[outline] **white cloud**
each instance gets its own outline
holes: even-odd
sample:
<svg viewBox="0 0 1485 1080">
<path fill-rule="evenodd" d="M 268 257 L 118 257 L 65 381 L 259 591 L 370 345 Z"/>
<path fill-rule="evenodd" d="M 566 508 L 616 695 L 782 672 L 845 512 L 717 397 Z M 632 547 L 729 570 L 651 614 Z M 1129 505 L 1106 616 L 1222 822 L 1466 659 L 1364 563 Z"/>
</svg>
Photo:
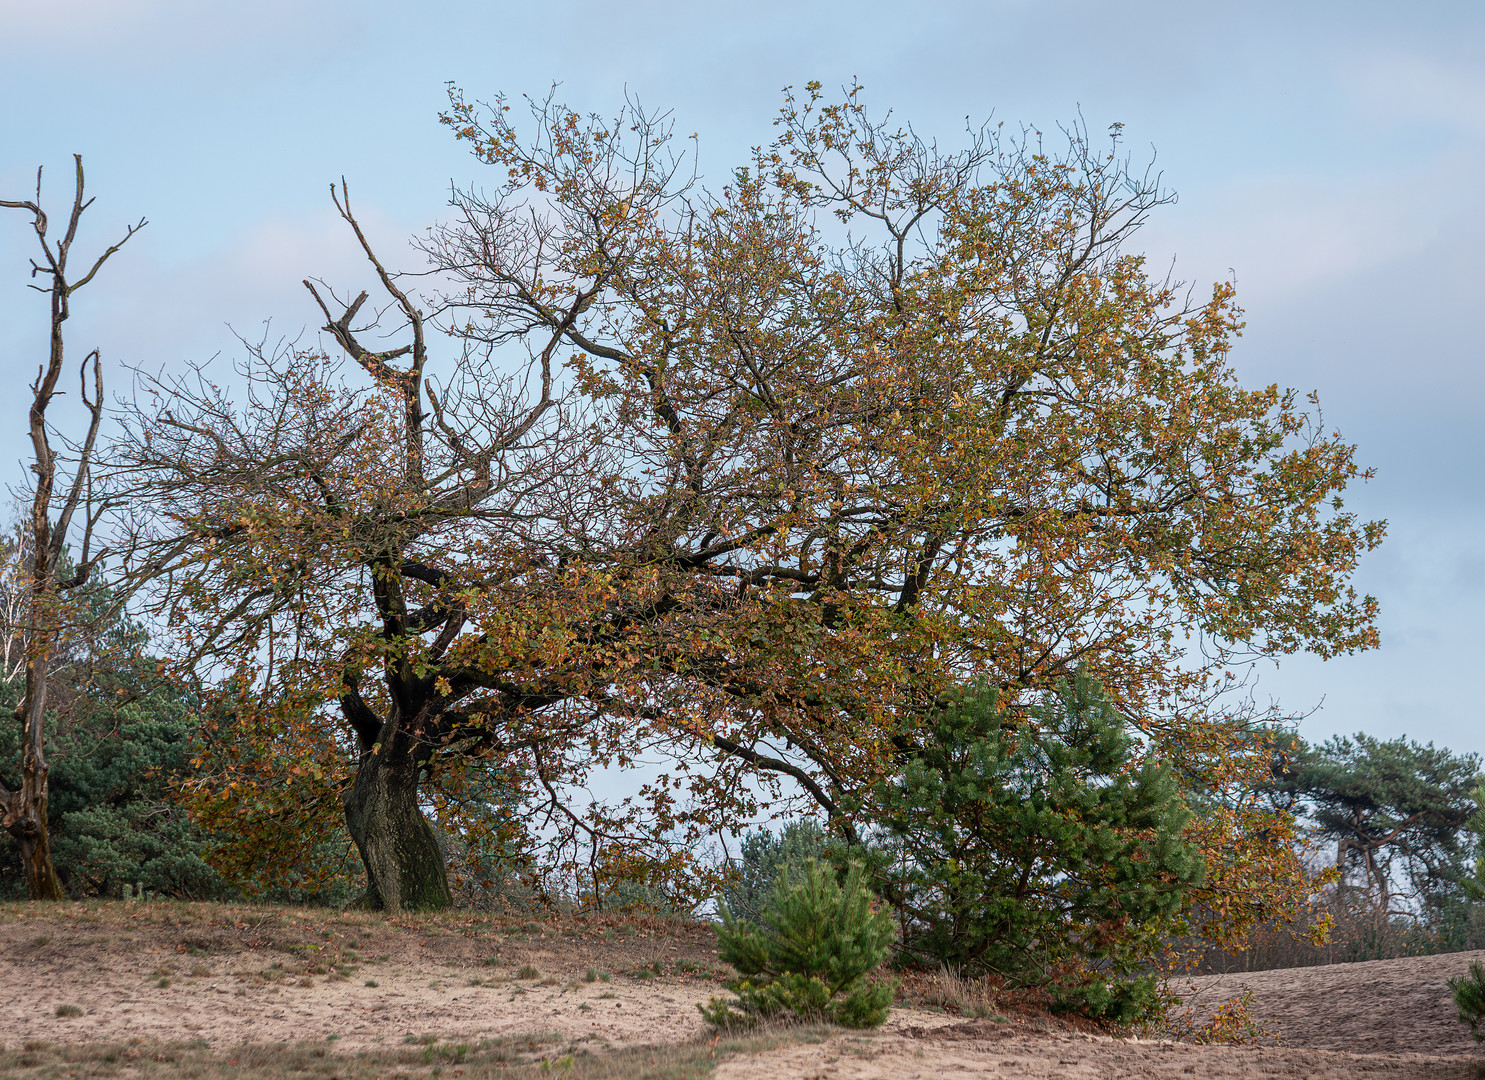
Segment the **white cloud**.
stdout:
<svg viewBox="0 0 1485 1080">
<path fill-rule="evenodd" d="M 1235 274 L 1244 306 L 1283 305 L 1437 248 L 1442 253 L 1451 246 L 1450 238 L 1483 218 L 1472 192 L 1458 182 L 1461 175 L 1476 175 L 1485 164 L 1485 148 L 1457 147 L 1417 161 L 1387 162 L 1369 174 L 1312 172 L 1247 176 L 1200 192 L 1154 220 L 1141 242 L 1157 264 L 1174 252 L 1185 276 L 1202 282 Z"/>
</svg>

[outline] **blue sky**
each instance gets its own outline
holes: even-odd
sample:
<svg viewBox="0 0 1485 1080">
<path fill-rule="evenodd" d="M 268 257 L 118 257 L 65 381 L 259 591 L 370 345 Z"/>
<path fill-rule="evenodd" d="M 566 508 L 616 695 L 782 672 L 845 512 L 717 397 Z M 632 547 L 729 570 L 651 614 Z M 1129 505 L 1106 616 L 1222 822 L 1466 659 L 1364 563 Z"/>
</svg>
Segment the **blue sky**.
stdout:
<svg viewBox="0 0 1485 1080">
<path fill-rule="evenodd" d="M 278 0 L 236 6 L 187 0 L 0 0 L 0 198 L 26 197 L 44 163 L 53 207 L 65 198 L 71 152 L 82 152 L 97 199 L 81 244 L 106 242 L 141 215 L 152 223 L 78 300 L 70 340 L 77 351 L 100 344 L 109 363 L 157 366 L 234 352 L 235 337 L 313 331 L 315 312 L 298 281 L 312 275 L 350 286 L 363 272 L 327 201 L 327 184 L 344 174 L 361 214 L 391 261 L 407 237 L 440 217 L 449 184 L 479 181 L 479 170 L 436 121 L 448 80 L 475 96 L 544 92 L 555 80 L 569 105 L 608 112 L 627 91 L 652 108 L 673 108 L 679 129 L 700 132 L 702 170 L 715 179 L 767 137 L 783 85 L 861 79 L 871 101 L 950 141 L 968 116 L 1050 127 L 1082 115 L 1095 132 L 1119 120 L 1135 153 L 1151 147 L 1179 199 L 1144 234 L 1147 252 L 1200 284 L 1234 274 L 1249 322 L 1235 361 L 1244 381 L 1319 390 L 1327 424 L 1340 428 L 1379 475 L 1348 504 L 1390 522 L 1390 540 L 1363 565 L 1358 584 L 1382 600 L 1380 651 L 1326 662 L 1296 657 L 1261 673 L 1260 696 L 1311 716 L 1301 729 L 1309 737 L 1361 730 L 1485 752 L 1485 712 L 1475 689 L 1485 637 L 1485 374 L 1476 324 L 1485 274 L 1485 6 L 1478 3 L 1181 3 L 1009 2 L 829 5 L 796 3 L 342 3 Z M 21 291 L 30 242 L 21 213 L 0 217 L 0 360 L 7 386 L 32 375 L 43 344 L 44 310 Z M 19 460 L 25 401 L 20 393 L 1 397 L 0 452 Z"/>
</svg>

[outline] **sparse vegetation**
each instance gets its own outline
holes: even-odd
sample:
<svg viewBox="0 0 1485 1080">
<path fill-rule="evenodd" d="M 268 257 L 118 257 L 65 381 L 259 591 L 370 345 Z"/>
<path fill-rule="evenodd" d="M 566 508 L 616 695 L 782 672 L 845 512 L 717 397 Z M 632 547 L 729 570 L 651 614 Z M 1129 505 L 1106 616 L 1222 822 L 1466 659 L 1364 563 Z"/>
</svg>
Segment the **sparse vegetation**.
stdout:
<svg viewBox="0 0 1485 1080">
<path fill-rule="evenodd" d="M 1279 1033 L 1276 1028 L 1262 1024 L 1254 1015 L 1254 993 L 1246 990 L 1212 1008 L 1203 1018 L 1198 1010 L 1173 1004 L 1165 1016 L 1150 1027 L 1157 1036 L 1203 1045 L 1250 1045 L 1276 1041 Z"/>
<path fill-rule="evenodd" d="M 309 956 L 330 957 L 344 941 L 338 913 L 323 910 L 167 904 L 144 917 L 134 905 L 90 903 L 38 911 L 30 905 L 0 906 L 1 959 L 30 970 L 77 971 L 78 943 L 108 929 L 114 961 L 132 956 L 138 977 L 182 967 L 188 941 L 211 953 L 219 985 L 208 987 L 196 978 L 177 979 L 177 989 L 141 995 L 155 1022 L 188 1004 L 192 1011 L 219 1009 L 221 1026 L 212 1035 L 213 1049 L 128 1040 L 130 1017 L 144 1019 L 140 1011 L 121 1016 L 102 983 L 88 988 L 89 996 L 61 1000 L 85 1010 L 86 1021 L 48 1014 L 54 1043 L 103 1035 L 114 1060 L 88 1056 L 97 1047 L 30 1048 L 31 1065 L 5 1070 L 20 1054 L 0 1058 L 0 1074 L 61 1079 L 71 1073 L 103 1080 L 109 1068 L 150 1080 L 266 1077 L 296 1075 L 299 1080 L 328 1079 L 334 1067 L 343 1080 L 403 1075 L 453 1080 L 456 1067 L 478 1077 L 506 1062 L 511 1079 L 538 1074 L 545 1060 L 553 1073 L 566 1074 L 562 1061 L 571 1054 L 576 1075 L 614 1053 L 597 1039 L 579 1037 L 591 1030 L 607 1031 L 610 1037 L 683 1038 L 680 1026 L 656 1020 L 655 1008 L 666 999 L 705 999 L 704 987 L 681 974 L 688 961 L 710 969 L 715 935 L 688 932 L 661 942 L 655 925 L 631 924 L 630 933 L 602 943 L 603 919 L 553 918 L 546 941 L 528 948 L 541 951 L 543 970 L 563 973 L 567 994 L 526 983 L 530 996 L 517 997 L 515 1008 L 531 1019 L 536 1036 L 498 1042 L 449 1026 L 449 1015 L 391 1032 L 390 1044 L 409 1036 L 400 1053 L 364 1052 L 365 1041 L 336 1026 L 336 1017 L 266 1019 L 284 1005 L 322 991 L 290 989 Z M 1003 989 L 997 980 L 911 970 L 902 973 L 901 1005 L 906 1008 L 927 1006 L 948 1013 L 950 1038 L 1037 1040 L 1044 1031 L 1088 1030 L 1083 1020 L 1067 1021 L 1048 1014 L 1046 995 Z M 472 972 L 482 972 L 483 938 L 498 932 L 502 924 L 450 915 L 399 921 L 362 934 L 363 948 L 388 954 L 404 998 L 418 996 L 430 976 L 447 976 L 446 991 L 426 995 L 431 1003 L 465 997 L 479 1010 L 478 995 L 457 990 Z M 1193 1009 L 1187 1025 L 1143 1028 L 1138 1034 L 1206 1043 L 1264 1042 L 1262 1029 L 1247 1023 L 1261 1012 L 1236 999 Z M 875 1057 L 883 1043 L 837 1030 L 829 1054 L 807 1059 L 820 1065 L 858 1053 Z M 583 975 L 601 970 L 593 960 L 610 953 L 621 963 L 623 991 L 616 993 L 598 978 L 585 983 Z M 262 1050 L 250 1046 L 234 1067 L 227 1049 L 242 1050 L 233 1032 L 303 1041 Z M 627 1056 L 628 1065 L 655 1069 L 662 1077 L 673 1058 L 670 1048 L 655 1047 L 651 1053 Z M 34 959 L 18 947 L 47 930 L 54 946 Z M 386 999 L 343 987 L 337 999 L 344 1003 L 384 1004 Z M 912 1037 L 931 1057 L 950 1048 L 931 1034 Z M 661 966 L 665 973 L 643 983 L 630 981 L 626 973 Z M 514 945 L 510 968 L 499 973 L 506 978 L 528 958 Z M 733 1032 L 721 1031 L 718 1060 L 725 1059 Z M 389 1003 L 405 1016 L 416 1000 Z M 174 965 L 159 960 L 166 949 L 178 953 Z M 494 989 L 484 1001 L 507 1007 Z M 1049 1055 L 1067 1043 L 1047 1042 Z M 565 1032 L 540 1034 L 549 1023 Z"/>
<path fill-rule="evenodd" d="M 331 1051 L 323 1044 L 305 1042 L 280 1046 L 243 1046 L 220 1049 L 196 1042 L 156 1042 L 141 1039 L 79 1046 L 34 1040 L 17 1049 L 0 1049 L 0 1074 L 102 1080 L 119 1076 L 122 1068 L 149 1080 L 328 1080 L 332 1077 L 372 1080 L 392 1075 L 413 1078 L 449 1077 L 453 1065 L 464 1080 L 530 1080 L 555 1073 L 578 1080 L 704 1080 L 719 1062 L 738 1054 L 754 1053 L 795 1042 L 818 1041 L 824 1033 L 806 1027 L 696 1042 L 649 1046 L 597 1054 L 554 1033 L 481 1040 L 444 1041 L 434 1037 L 410 1037 L 407 1048 L 388 1051 Z"/>
<path fill-rule="evenodd" d="M 945 968 L 933 974 L 921 987 L 919 993 L 923 1004 L 942 1008 L 966 1018 L 1003 1022 L 1007 1019 L 999 1010 L 999 988 L 988 978 L 966 978 Z"/>
</svg>

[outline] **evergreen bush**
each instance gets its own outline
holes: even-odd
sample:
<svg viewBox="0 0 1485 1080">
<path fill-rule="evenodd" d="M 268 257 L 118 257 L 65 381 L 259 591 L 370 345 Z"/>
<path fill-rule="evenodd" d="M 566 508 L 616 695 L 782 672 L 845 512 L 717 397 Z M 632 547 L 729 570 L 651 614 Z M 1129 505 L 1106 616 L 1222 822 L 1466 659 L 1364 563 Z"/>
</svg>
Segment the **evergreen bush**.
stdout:
<svg viewBox="0 0 1485 1080">
<path fill-rule="evenodd" d="M 811 817 L 788 822 L 779 833 L 760 827 L 741 836 L 739 857 L 728 866 L 734 881 L 722 891 L 722 897 L 733 916 L 756 923 L 763 918 L 771 891 L 780 874 L 786 870 L 796 877 L 808 862 L 825 856 L 828 841 L 824 829 Z"/>
<path fill-rule="evenodd" d="M 879 830 L 865 857 L 879 891 L 900 909 L 906 955 L 933 967 L 1001 976 L 1008 985 L 1048 988 L 1059 1006 L 1122 1023 L 1137 1019 L 1158 1004 L 1157 986 L 1145 963 L 1181 910 L 1185 894 L 1205 876 L 1200 853 L 1182 837 L 1189 816 L 1174 778 L 1132 739 L 1096 681 L 1081 674 L 1019 720 L 999 708 L 993 689 L 972 686 L 932 717 L 918 748 L 898 777 L 874 787 L 869 804 L 858 808 Z"/>
<path fill-rule="evenodd" d="M 1470 964 L 1468 975 L 1452 978 L 1448 980 L 1458 1012 L 1460 1022 L 1468 1025 L 1476 1041 L 1485 1041 L 1485 1036 L 1480 1027 L 1485 1017 L 1485 966 L 1477 960 Z"/>
<path fill-rule="evenodd" d="M 157 688 L 116 709 L 108 699 L 120 688 L 135 690 L 144 679 L 125 667 L 114 671 L 92 672 L 81 687 L 69 686 L 59 677 L 56 697 L 67 703 L 66 716 L 52 723 L 46 747 L 51 763 L 49 811 L 52 850 L 58 875 L 70 896 L 121 896 L 125 886 L 142 884 L 145 889 L 173 898 L 221 900 L 236 894 L 207 861 L 208 837 L 173 799 L 172 784 L 191 774 L 192 740 L 197 727 L 188 699 L 166 688 Z M 0 898 L 23 896 L 17 854 L 8 836 L 0 832 Z M 0 761 L 19 761 L 19 725 L 0 730 Z M 0 711 L 9 712 L 19 686 L 0 687 Z"/>
<path fill-rule="evenodd" d="M 893 985 L 868 982 L 867 975 L 885 960 L 895 932 L 889 913 L 874 911 L 861 863 L 850 865 L 841 884 L 831 867 L 812 859 L 794 871 L 782 870 L 768 899 L 762 925 L 736 919 L 723 899 L 719 904 L 722 925 L 717 929 L 721 959 L 735 967 L 740 977 L 726 984 L 737 997 L 733 1002 L 714 999 L 700 1009 L 709 1023 L 723 1028 L 783 1015 L 859 1028 L 878 1027 L 886 1018 L 893 994 Z"/>
</svg>

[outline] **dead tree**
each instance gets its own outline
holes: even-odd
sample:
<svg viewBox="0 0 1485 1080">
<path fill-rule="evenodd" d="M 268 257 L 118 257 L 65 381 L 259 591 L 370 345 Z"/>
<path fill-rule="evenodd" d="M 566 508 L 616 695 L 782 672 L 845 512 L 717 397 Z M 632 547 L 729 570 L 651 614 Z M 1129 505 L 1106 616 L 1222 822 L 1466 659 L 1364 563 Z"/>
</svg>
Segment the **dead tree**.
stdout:
<svg viewBox="0 0 1485 1080">
<path fill-rule="evenodd" d="M 58 491 L 58 450 L 53 447 L 47 412 L 57 395 L 64 364 L 63 326 L 69 317 L 71 295 L 91 281 L 102 266 L 146 221 L 128 227 L 125 236 L 95 258 L 80 277 L 70 277 L 68 261 L 82 215 L 94 200 L 85 197 L 82 158 L 74 154 L 76 187 L 66 232 L 59 240 L 48 235 L 48 218 L 41 206 L 41 169 L 35 200 L 0 200 L 0 207 L 29 210 L 41 255 L 31 260 L 32 277 L 44 277 L 47 283 L 30 286 L 50 297 L 50 331 L 48 355 L 31 387 L 29 430 L 33 450 L 31 506 L 26 528 L 30 556 L 23 577 L 26 618 L 22 637 L 26 680 L 24 696 L 14 715 L 23 726 L 20 784 L 15 792 L 0 783 L 0 822 L 18 843 L 30 899 L 62 899 L 64 894 L 52 862 L 47 826 L 48 768 L 45 753 L 45 722 L 51 662 L 68 622 L 67 594 L 85 583 L 105 553 L 93 547 L 94 528 L 102 508 L 94 497 L 92 470 L 96 441 L 103 414 L 101 356 L 96 347 L 84 357 L 79 370 L 81 399 L 88 414 L 86 435 L 71 447 L 75 450 L 70 478 L 64 475 Z M 78 552 L 65 579 L 60 572 L 70 530 L 80 514 L 82 534 Z"/>
</svg>

